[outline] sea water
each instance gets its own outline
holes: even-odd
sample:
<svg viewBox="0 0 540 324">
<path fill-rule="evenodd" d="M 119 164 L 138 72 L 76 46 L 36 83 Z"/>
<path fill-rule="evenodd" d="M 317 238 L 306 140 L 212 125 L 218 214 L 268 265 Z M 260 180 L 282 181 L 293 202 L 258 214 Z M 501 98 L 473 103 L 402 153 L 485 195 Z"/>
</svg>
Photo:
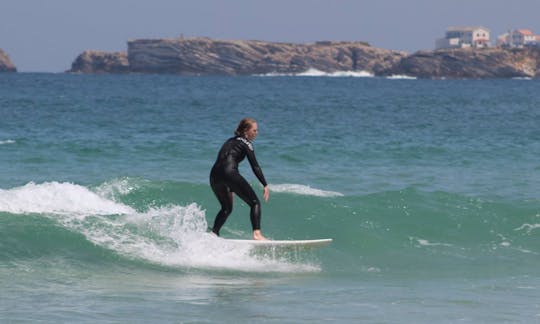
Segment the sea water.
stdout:
<svg viewBox="0 0 540 324">
<path fill-rule="evenodd" d="M 418 80 L 407 78 L 375 78 L 365 74 L 231 77 L 193 77 L 142 75 L 0 74 L 0 322 L 225 322 L 457 323 L 540 323 L 540 96 L 538 80 Z M 314 250 L 255 251 L 231 245 L 207 233 L 219 206 L 208 184 L 208 174 L 221 144 L 232 134 L 239 120 L 247 115 L 258 120 L 260 136 L 255 141 L 255 152 L 271 188 L 271 199 L 262 205 L 263 234 L 274 239 L 334 238 L 332 245 Z M 221 234 L 227 238 L 250 238 L 249 208 L 237 197 L 235 207 Z M 245 161 L 240 170 L 260 195 L 263 190 Z"/>
</svg>

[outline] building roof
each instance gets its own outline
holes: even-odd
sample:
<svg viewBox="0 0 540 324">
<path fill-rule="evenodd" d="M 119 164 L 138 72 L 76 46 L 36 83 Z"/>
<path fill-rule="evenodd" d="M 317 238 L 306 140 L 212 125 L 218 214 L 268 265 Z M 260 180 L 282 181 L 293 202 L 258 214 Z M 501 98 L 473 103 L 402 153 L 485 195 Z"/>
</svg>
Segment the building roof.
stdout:
<svg viewBox="0 0 540 324">
<path fill-rule="evenodd" d="M 530 36 L 534 35 L 532 31 L 528 29 L 519 29 L 515 32 L 517 32 L 525 36 Z"/>
<path fill-rule="evenodd" d="M 489 32 L 489 29 L 481 26 L 451 26 L 447 28 L 447 31 L 474 31 L 480 29 L 481 29 L 485 30 Z"/>
</svg>

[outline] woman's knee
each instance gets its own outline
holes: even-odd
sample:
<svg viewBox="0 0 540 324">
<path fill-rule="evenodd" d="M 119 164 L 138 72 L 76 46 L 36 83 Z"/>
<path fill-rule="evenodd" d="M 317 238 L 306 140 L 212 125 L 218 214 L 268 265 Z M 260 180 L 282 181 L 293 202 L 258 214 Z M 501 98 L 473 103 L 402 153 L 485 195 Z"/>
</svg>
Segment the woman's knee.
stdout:
<svg viewBox="0 0 540 324">
<path fill-rule="evenodd" d="M 233 209 L 233 206 L 232 205 L 228 205 L 226 206 L 222 206 L 221 209 L 221 213 L 227 216 L 231 214 Z"/>
<path fill-rule="evenodd" d="M 256 208 L 260 209 L 260 200 L 258 198 L 254 198 L 250 200 L 249 199 L 248 203 L 251 208 Z"/>
</svg>

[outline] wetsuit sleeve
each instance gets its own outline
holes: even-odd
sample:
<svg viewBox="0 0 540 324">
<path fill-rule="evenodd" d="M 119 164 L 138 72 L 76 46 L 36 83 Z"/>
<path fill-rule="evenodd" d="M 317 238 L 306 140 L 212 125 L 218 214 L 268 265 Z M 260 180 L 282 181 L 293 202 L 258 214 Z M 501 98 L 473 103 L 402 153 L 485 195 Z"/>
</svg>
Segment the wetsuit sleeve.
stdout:
<svg viewBox="0 0 540 324">
<path fill-rule="evenodd" d="M 253 150 L 249 149 L 247 151 L 247 157 L 253 171 L 256 176 L 263 186 L 267 186 L 267 183 L 263 174 L 262 170 L 259 165 L 256 158 Z"/>
</svg>

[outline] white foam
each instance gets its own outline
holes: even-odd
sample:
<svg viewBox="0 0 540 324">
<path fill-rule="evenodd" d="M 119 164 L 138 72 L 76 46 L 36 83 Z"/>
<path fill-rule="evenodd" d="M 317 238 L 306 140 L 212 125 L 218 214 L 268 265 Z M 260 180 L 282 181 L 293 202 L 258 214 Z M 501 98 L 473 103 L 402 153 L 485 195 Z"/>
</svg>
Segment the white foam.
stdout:
<svg viewBox="0 0 540 324">
<path fill-rule="evenodd" d="M 317 266 L 307 264 L 291 262 L 278 256 L 260 256 L 254 255 L 250 247 L 240 247 L 206 232 L 207 224 L 204 212 L 197 204 L 193 203 L 186 206 L 170 206 L 158 208 L 151 208 L 147 212 L 130 214 L 114 220 L 104 218 L 98 222 L 98 226 L 82 225 L 76 221 L 69 225 L 75 227 L 84 234 L 92 241 L 124 255 L 162 265 L 187 268 L 222 269 L 250 272 L 303 272 L 320 270 Z"/>
<path fill-rule="evenodd" d="M 17 142 L 14 140 L 9 139 L 7 140 L 2 140 L 0 141 L 0 145 L 13 144 Z"/>
<path fill-rule="evenodd" d="M 415 241 L 421 246 L 439 246 L 452 247 L 452 245 L 451 244 L 443 243 L 435 243 L 431 242 L 428 240 L 420 238 L 413 237 L 409 237 L 410 242 Z"/>
<path fill-rule="evenodd" d="M 540 228 L 540 224 L 530 224 L 526 223 L 515 229 L 513 230 L 519 231 L 524 230 L 528 233 L 529 233 L 534 230 Z"/>
<path fill-rule="evenodd" d="M 314 76 L 321 77 L 319 76 L 338 77 L 371 77 L 375 76 L 373 74 L 366 71 L 346 71 L 326 72 L 315 69 L 309 69 L 306 71 L 301 73 L 295 74 L 298 76 Z"/>
<path fill-rule="evenodd" d="M 343 196 L 343 194 L 338 192 L 321 190 L 320 189 L 312 188 L 309 186 L 298 184 L 269 184 L 269 188 L 271 191 L 283 193 L 291 193 L 303 195 L 323 197 L 334 197 Z"/>
<path fill-rule="evenodd" d="M 344 71 L 326 72 L 322 71 L 312 68 L 311 68 L 303 72 L 297 73 L 271 73 L 260 75 L 258 76 L 270 76 L 268 77 L 277 76 L 298 76 L 319 77 L 375 77 L 372 73 L 365 71 Z"/>
<path fill-rule="evenodd" d="M 61 214 L 80 215 L 78 216 L 101 214 L 107 215 L 132 213 L 135 211 L 128 206 L 116 203 L 102 197 L 82 186 L 70 183 L 47 182 L 42 184 L 36 184 L 31 182 L 23 186 L 8 190 L 0 190 L 0 211 L 18 214 L 38 213 Z"/>
<path fill-rule="evenodd" d="M 257 255 L 248 247 L 239 247 L 208 233 L 205 212 L 201 207 L 194 203 L 183 206 L 172 205 L 156 208 L 150 207 L 146 212 L 139 212 L 133 208 L 114 200 L 117 193 L 124 193 L 134 190 L 130 181 L 125 179 L 103 184 L 95 192 L 83 186 L 70 183 L 49 182 L 38 184 L 32 182 L 20 187 L 7 190 L 0 190 L 0 211 L 15 214 L 39 214 L 52 219 L 70 230 L 81 233 L 91 242 L 125 256 L 167 266 L 193 268 L 218 269 L 253 272 L 303 272 L 321 270 L 318 266 L 292 260 L 276 255 Z"/>
<path fill-rule="evenodd" d="M 415 80 L 418 78 L 416 77 L 405 75 L 390 75 L 392 76 L 388 76 L 387 79 L 400 80 Z"/>
<path fill-rule="evenodd" d="M 120 196 L 124 196 L 135 190 L 139 189 L 140 187 L 136 182 L 129 178 L 121 178 L 119 179 L 115 179 L 111 181 L 106 182 L 96 188 L 96 193 L 100 196 L 105 197 L 109 199 L 115 200 Z"/>
</svg>

